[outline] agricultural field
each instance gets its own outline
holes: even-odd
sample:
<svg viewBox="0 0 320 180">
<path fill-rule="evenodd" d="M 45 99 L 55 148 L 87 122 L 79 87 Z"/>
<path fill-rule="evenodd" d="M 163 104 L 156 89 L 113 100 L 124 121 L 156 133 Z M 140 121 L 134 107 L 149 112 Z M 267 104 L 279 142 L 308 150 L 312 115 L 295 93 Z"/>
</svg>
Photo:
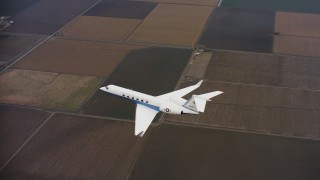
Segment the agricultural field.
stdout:
<svg viewBox="0 0 320 180">
<path fill-rule="evenodd" d="M 301 37 L 280 35 L 281 36 L 275 36 L 274 39 L 273 52 L 279 54 L 286 54 L 304 56 L 320 57 L 320 38 Z"/>
<path fill-rule="evenodd" d="M 236 50 L 249 51 L 271 53 L 272 51 L 273 36 L 274 24 L 275 13 L 273 11 L 259 10 L 250 9 L 228 8 L 223 8 L 219 7 L 211 14 L 209 18 L 203 33 L 198 43 L 199 44 L 212 49 L 221 49 Z"/>
<path fill-rule="evenodd" d="M 275 32 L 279 33 L 281 35 L 304 36 L 305 37 L 316 37 L 320 38 L 320 14 L 311 14 L 299 13 L 281 12 L 277 12 L 276 15 L 275 28 Z"/>
<path fill-rule="evenodd" d="M 128 1 L 117 1 L 113 2 L 107 1 L 102 1 L 96 5 L 83 15 L 90 16 L 111 17 L 118 18 L 139 19 L 143 19 L 156 7 L 157 3 L 149 2 Z"/>
<path fill-rule="evenodd" d="M 142 42 L 158 44 L 165 44 L 187 46 L 193 46 L 197 40 L 209 15 L 213 9 L 213 7 L 199 6 L 184 5 L 168 4 L 159 4 L 147 17 L 135 31 L 128 39 L 128 41 Z"/>
<path fill-rule="evenodd" d="M 28 138 L 45 120 L 45 119 L 49 117 L 50 113 L 42 111 L 36 110 L 30 110 L 23 108 L 16 108 L 0 105 L 0 135 L 1 139 L 0 144 L 0 161 L 1 167 L 9 158 L 24 142 Z"/>
<path fill-rule="evenodd" d="M 141 20 L 130 19 L 112 18 L 105 17 L 87 16 L 80 16 L 75 20 L 60 31 L 64 37 L 74 37 L 83 39 L 98 40 L 125 40 L 136 28 L 141 22 Z"/>
<path fill-rule="evenodd" d="M 233 52 L 223 51 L 214 51 L 213 56 L 208 67 L 206 74 L 206 78 L 215 81 L 219 81 L 236 83 L 240 83 L 284 87 L 308 89 L 320 89 L 320 67 L 319 69 L 320 64 L 319 59 L 302 57 L 286 56 L 273 55 L 250 53 Z"/>
<path fill-rule="evenodd" d="M 311 13 L 320 13 L 320 2 L 317 0 L 306 0 L 308 1 L 302 0 L 289 0 L 291 1 L 283 0 L 258 0 L 260 1 L 254 0 L 244 0 L 238 1 L 240 0 L 223 0 L 221 6 L 224 7 L 240 8 L 257 9 L 262 9 L 278 11 L 300 12 Z"/>
<path fill-rule="evenodd" d="M 320 109 L 320 91 L 315 91 L 303 89 L 279 88 L 271 86 L 259 86 L 247 84 L 242 84 L 222 82 L 206 81 L 199 89 L 194 92 L 196 94 L 201 94 L 205 92 L 209 92 L 213 90 L 219 90 L 225 93 L 213 99 L 215 103 L 233 104 L 250 105 L 272 107 L 290 108 L 311 109 Z"/>
<path fill-rule="evenodd" d="M 117 64 L 124 58 L 128 51 L 139 48 L 143 48 L 144 46 L 131 45 L 106 43 L 86 41 L 73 40 L 57 39 L 51 39 L 40 46 L 18 62 L 13 66 L 16 68 L 36 70 L 70 74 L 84 75 L 99 76 L 105 76 L 111 73 Z"/>
<path fill-rule="evenodd" d="M 73 116 L 62 115 L 58 114 L 53 116 L 22 150 L 6 168 L 0 174 L 1 179 L 66 179 L 125 179 L 130 171 L 141 150 L 144 139 L 140 139 L 133 136 L 134 132 L 134 124 L 121 122 L 112 121 L 105 119 L 97 119 Z"/>
<path fill-rule="evenodd" d="M 10 64 L 14 58 L 16 58 L 20 55 L 21 55 L 38 44 L 42 41 L 44 37 L 40 36 L 24 36 L 6 35 L 0 34 L 0 64 L 4 66 L 6 66 Z"/>
<path fill-rule="evenodd" d="M 12 16 L 16 14 L 29 6 L 30 6 L 35 3 L 39 1 L 40 0 L 23 0 L 25 1 L 17 0 L 3 0 L 1 1 L 0 2 L 0 16 Z"/>
<path fill-rule="evenodd" d="M 210 6 L 216 6 L 218 4 L 219 0 L 133 0 L 136 1 L 144 1 L 153 2 L 164 3 L 181 4 L 195 5 Z"/>
<path fill-rule="evenodd" d="M 208 68 L 207 75 L 208 75 L 212 72 L 210 68 L 215 65 L 220 65 L 251 69 L 257 69 L 263 71 L 286 72 L 315 75 L 320 75 L 320 58 L 310 57 L 295 56 L 281 55 L 270 54 L 258 53 L 236 52 L 218 50 L 214 50 L 212 54 L 213 54 Z"/>
<path fill-rule="evenodd" d="M 16 14 L 12 19 L 15 23 L 5 30 L 5 31 L 13 33 L 25 33 L 32 34 L 51 35 L 59 29 L 78 15 L 86 10 L 98 0 L 68 0 L 68 3 L 64 0 L 42 0 L 44 1 L 39 1 L 33 4 Z"/>
<path fill-rule="evenodd" d="M 125 59 L 121 62 L 117 68 L 108 78 L 103 84 L 105 85 L 112 84 L 152 95 L 160 95 L 172 91 L 175 87 L 191 55 L 191 50 L 171 48 L 152 47 L 150 48 L 143 49 L 130 52 Z M 81 112 L 92 115 L 112 117 L 117 118 L 133 120 L 135 113 L 135 104 L 121 98 L 109 95 L 102 91 L 97 91 L 84 107 Z"/>
<path fill-rule="evenodd" d="M 245 180 L 250 179 L 309 179 L 316 180 L 320 176 L 319 167 L 320 155 L 319 157 L 320 144 L 316 141 L 298 139 L 245 133 L 209 129 L 188 127 L 164 124 L 160 126 L 155 127 L 150 134 L 140 155 L 133 169 L 129 179 L 133 180 L 138 179 L 213 179 L 241 179 Z"/>
<path fill-rule="evenodd" d="M 35 71 L 11 69 L 1 74 L 0 79 L 1 92 L 0 95 L 0 103 L 24 105 L 45 108 L 52 108 L 61 110 L 72 111 L 76 110 L 86 99 L 89 96 L 93 93 L 101 82 L 101 78 L 89 76 L 82 76 Z"/>
</svg>

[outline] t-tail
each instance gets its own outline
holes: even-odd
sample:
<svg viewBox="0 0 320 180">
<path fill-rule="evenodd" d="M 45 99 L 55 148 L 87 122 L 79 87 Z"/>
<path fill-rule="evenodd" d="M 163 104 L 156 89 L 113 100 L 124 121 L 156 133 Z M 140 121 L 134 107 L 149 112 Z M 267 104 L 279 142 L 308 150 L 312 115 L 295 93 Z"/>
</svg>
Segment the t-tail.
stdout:
<svg viewBox="0 0 320 180">
<path fill-rule="evenodd" d="M 191 110 L 200 112 L 204 112 L 205 110 L 206 103 L 207 101 L 211 101 L 210 99 L 223 93 L 222 91 L 214 91 L 209 93 L 198 95 L 192 95 L 192 97 L 184 104 L 184 108 L 185 107 Z"/>
</svg>

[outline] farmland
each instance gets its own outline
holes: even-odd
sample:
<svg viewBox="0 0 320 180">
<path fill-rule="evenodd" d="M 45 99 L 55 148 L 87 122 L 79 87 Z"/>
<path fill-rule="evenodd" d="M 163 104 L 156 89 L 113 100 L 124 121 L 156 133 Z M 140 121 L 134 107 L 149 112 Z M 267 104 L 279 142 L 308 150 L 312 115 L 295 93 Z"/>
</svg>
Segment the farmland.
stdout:
<svg viewBox="0 0 320 180">
<path fill-rule="evenodd" d="M 154 2 L 165 3 L 182 4 L 194 5 L 211 6 L 216 6 L 218 4 L 219 0 L 133 0 L 136 1 L 143 1 Z"/>
<path fill-rule="evenodd" d="M 272 11 L 259 10 L 249 9 L 227 8 L 217 8 L 210 16 L 207 23 L 203 33 L 198 43 L 199 44 L 212 49 L 219 49 L 240 50 L 245 51 L 264 52 L 269 53 L 272 51 L 272 47 L 273 37 L 272 37 L 274 26 L 274 12 Z"/>
<path fill-rule="evenodd" d="M 210 179 L 213 177 L 217 179 L 307 179 L 316 180 L 320 175 L 318 170 L 320 158 L 319 154 L 320 146 L 318 142 L 314 141 L 272 136 L 216 130 L 201 128 L 196 128 L 167 124 L 161 126 L 155 127 L 149 137 L 131 174 L 130 179 Z M 315 168 L 308 168 L 311 166 Z"/>
<path fill-rule="evenodd" d="M 128 1 L 118 1 L 114 2 L 106 1 L 102 1 L 99 3 L 84 14 L 84 15 L 89 16 L 110 17 L 118 18 L 137 19 L 144 19 L 154 8 L 157 4 L 157 3 L 148 2 Z"/>
<path fill-rule="evenodd" d="M 305 56 L 320 57 L 320 39 L 318 38 L 300 37 L 280 35 L 281 36 L 275 36 L 273 48 L 273 52 L 279 54 L 285 54 L 296 55 Z"/>
<path fill-rule="evenodd" d="M 1 174 L 1 179 L 29 178 L 34 179 L 41 178 L 54 179 L 58 177 L 64 179 L 124 179 L 130 170 L 141 150 L 144 140 L 132 136 L 134 128 L 134 124 L 98 119 L 80 117 L 74 116 L 56 115 L 52 117 L 32 140 L 23 150 L 4 170 Z"/>
<path fill-rule="evenodd" d="M 77 109 L 82 103 L 97 87 L 102 80 L 99 78 L 88 76 L 81 76 L 34 71 L 24 70 L 12 69 L 2 74 L 0 80 L 1 89 L 0 102 L 3 103 L 33 106 L 45 108 L 52 108 L 72 111 Z"/>
<path fill-rule="evenodd" d="M 69 37 L 73 37 L 85 39 L 104 40 L 125 40 L 135 29 L 139 25 L 141 21 L 140 20 L 130 19 L 111 18 L 105 17 L 85 16 L 81 16 L 60 31 L 64 36 Z"/>
<path fill-rule="evenodd" d="M 303 37 L 320 37 L 320 14 L 315 14 L 295 13 L 281 12 L 277 12 L 276 14 L 275 31 L 282 35 L 305 36 Z"/>
<path fill-rule="evenodd" d="M 37 0 L 11 1 L 5 0 L 0 2 L 1 15 L 7 15 L 11 17 L 1 17 L 0 48 L 0 108 L 0 164 L 0 179 L 198 179 L 282 179 L 320 179 L 320 56 L 319 1 L 315 0 L 221 0 Z M 203 83 L 198 89 L 182 98 L 188 100 L 191 96 L 216 91 L 225 92 L 207 102 L 205 112 L 197 115 L 172 115 L 159 112 L 142 138 L 134 136 L 136 103 L 103 92 L 98 88 L 112 84 L 156 96 L 195 84 L 202 79 Z"/>
<path fill-rule="evenodd" d="M 34 34 L 49 35 L 53 33 L 74 18 L 80 13 L 87 9 L 98 0 L 69 0 L 66 6 L 64 0 L 46 0 L 44 1 L 40 1 L 31 5 L 25 9 L 24 9 L 18 13 L 12 18 L 15 23 L 6 30 L 7 32 L 18 33 L 25 33 Z"/>
<path fill-rule="evenodd" d="M 319 70 L 319 60 L 314 58 L 272 55 L 248 53 L 241 53 L 221 51 L 215 51 L 212 58 L 206 73 L 206 78 L 215 81 L 220 81 L 237 83 L 241 83 L 263 85 L 283 87 L 307 89 L 320 89 Z"/>
<path fill-rule="evenodd" d="M 240 0 L 242 1 L 236 0 L 223 0 L 222 5 L 224 7 L 242 8 L 255 9 L 262 9 L 278 11 L 300 12 L 311 13 L 320 13 L 320 12 L 319 8 L 320 4 L 318 0 L 310 0 L 306 1 L 302 0 L 290 0 L 290 4 L 288 4 L 288 1 L 284 0 L 265 0 L 261 1 L 253 0 Z"/>
<path fill-rule="evenodd" d="M 24 108 L 17 108 L 2 106 L 0 106 L 0 134 L 1 138 L 0 145 L 1 152 L 0 161 L 1 167 L 9 158 L 28 137 L 43 123 L 46 118 L 48 118 L 50 113 L 42 111 L 29 110 Z"/>
<path fill-rule="evenodd" d="M 213 9 L 212 7 L 192 6 L 186 5 L 164 4 L 159 4 L 149 15 L 137 29 L 128 39 L 128 41 L 142 42 L 163 44 L 167 44 L 188 46 L 192 46 L 197 40 L 205 23 L 207 18 Z M 193 12 L 192 14 L 189 12 Z"/>
<path fill-rule="evenodd" d="M 138 48 L 142 48 L 143 46 L 130 45 L 120 44 L 104 43 L 85 41 L 72 40 L 58 39 L 51 39 L 14 65 L 14 67 L 18 68 L 36 70 L 71 74 L 84 75 L 105 76 L 111 73 L 113 69 L 124 57 L 128 51 Z M 77 66 L 77 68 L 73 67 Z"/>
<path fill-rule="evenodd" d="M 191 50 L 170 48 L 151 47 L 151 48 L 142 49 L 130 52 L 117 68 L 107 79 L 104 83 L 104 85 L 113 84 L 149 94 L 152 95 L 160 95 L 169 92 L 173 90 L 191 55 Z M 108 95 L 101 91 L 97 91 L 90 100 L 85 105 L 83 109 L 83 113 L 93 115 L 111 117 L 134 120 L 135 104 L 124 99 Z M 127 80 L 130 76 L 130 81 Z"/>
<path fill-rule="evenodd" d="M 24 52 L 30 49 L 39 43 L 43 40 L 43 36 L 21 36 L 5 35 L 1 35 L 0 33 L 0 64 L 6 66 L 4 65 L 9 65 L 12 61 L 12 60 L 16 58 L 20 55 L 24 54 Z"/>
</svg>

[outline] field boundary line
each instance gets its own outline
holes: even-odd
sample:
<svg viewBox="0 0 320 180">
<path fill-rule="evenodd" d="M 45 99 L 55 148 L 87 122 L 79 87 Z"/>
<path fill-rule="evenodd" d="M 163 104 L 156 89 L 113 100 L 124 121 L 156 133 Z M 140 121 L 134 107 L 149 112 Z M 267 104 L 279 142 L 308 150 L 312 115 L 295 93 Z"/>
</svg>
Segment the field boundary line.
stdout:
<svg viewBox="0 0 320 180">
<path fill-rule="evenodd" d="M 165 124 L 185 127 L 189 127 L 206 129 L 210 129 L 224 131 L 235 132 L 251 134 L 256 135 L 262 135 L 278 137 L 305 140 L 320 141 L 320 138 L 318 137 L 309 137 L 295 136 L 283 134 L 278 134 L 268 133 L 260 131 L 253 131 L 255 130 L 250 131 L 243 129 L 227 127 L 212 126 L 203 124 L 196 124 L 192 123 L 178 122 L 167 120 L 166 120 Z"/>
<path fill-rule="evenodd" d="M 29 54 L 34 50 L 44 43 L 45 42 L 47 41 L 56 35 L 56 33 L 63 29 L 66 26 L 70 24 L 76 19 L 81 16 L 90 9 L 102 1 L 103 0 L 98 0 L 97 2 L 93 4 L 88 8 L 75 17 L 67 23 L 65 24 L 52 34 L 48 36 L 42 41 L 37 45 L 32 48 L 24 54 L 18 58 L 9 65 L 4 68 L 0 73 L 1 74 L 11 67 L 23 58 Z M 0 171 L 1 173 L 1 169 Z"/>
<path fill-rule="evenodd" d="M 213 80 L 205 78 L 203 78 L 207 81 L 213 83 L 218 83 L 233 84 L 238 85 L 253 86 L 266 87 L 273 88 L 288 89 L 297 90 L 306 91 L 310 91 L 319 92 L 320 90 L 320 89 L 316 89 L 300 88 L 289 87 L 281 86 L 274 86 L 270 85 L 256 84 L 243 83 L 237 82 L 221 81 Z"/>
<path fill-rule="evenodd" d="M 15 151 L 5 163 L 1 166 L 0 171 L 1 173 L 7 165 L 18 155 L 21 151 L 33 138 L 42 128 L 55 114 L 55 112 L 52 112 L 40 126 L 31 134 L 19 148 Z"/>
</svg>

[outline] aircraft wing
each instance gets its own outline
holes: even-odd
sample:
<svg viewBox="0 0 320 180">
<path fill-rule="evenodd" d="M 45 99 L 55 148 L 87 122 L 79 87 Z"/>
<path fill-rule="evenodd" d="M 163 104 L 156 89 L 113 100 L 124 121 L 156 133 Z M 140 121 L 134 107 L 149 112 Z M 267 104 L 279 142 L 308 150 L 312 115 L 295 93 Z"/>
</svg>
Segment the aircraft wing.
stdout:
<svg viewBox="0 0 320 180">
<path fill-rule="evenodd" d="M 200 81 L 195 85 L 194 85 L 181 89 L 165 94 L 158 96 L 156 97 L 163 99 L 163 100 L 167 100 L 171 97 L 178 97 L 180 98 L 193 91 L 199 87 L 200 87 L 200 86 L 203 81 L 202 79 L 201 81 Z"/>
<path fill-rule="evenodd" d="M 142 137 L 145 132 L 148 128 L 152 122 L 154 118 L 159 111 L 154 110 L 143 105 L 139 104 L 138 103 L 136 107 L 135 124 L 135 135 L 138 136 Z"/>
</svg>

